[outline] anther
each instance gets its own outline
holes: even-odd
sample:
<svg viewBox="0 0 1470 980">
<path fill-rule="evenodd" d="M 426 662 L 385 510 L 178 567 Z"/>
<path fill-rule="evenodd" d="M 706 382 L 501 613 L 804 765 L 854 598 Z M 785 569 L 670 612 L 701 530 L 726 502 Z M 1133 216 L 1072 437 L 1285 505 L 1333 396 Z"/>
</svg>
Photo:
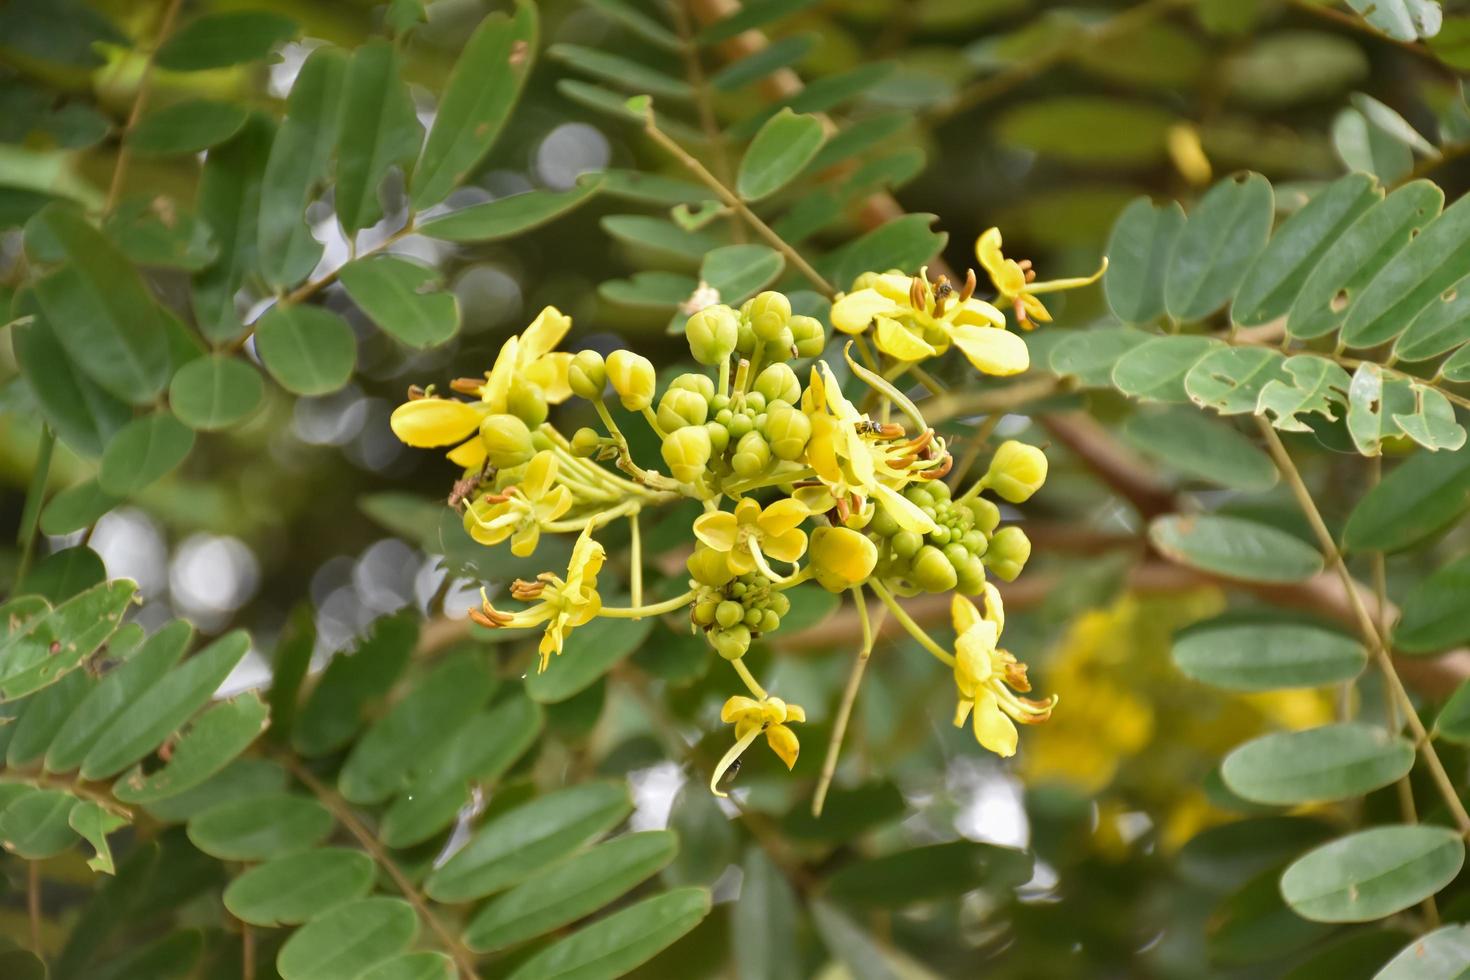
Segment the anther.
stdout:
<svg viewBox="0 0 1470 980">
<path fill-rule="evenodd" d="M 450 383 L 451 389 L 457 392 L 465 394 L 480 394 L 486 382 L 484 378 L 455 378 Z"/>
</svg>

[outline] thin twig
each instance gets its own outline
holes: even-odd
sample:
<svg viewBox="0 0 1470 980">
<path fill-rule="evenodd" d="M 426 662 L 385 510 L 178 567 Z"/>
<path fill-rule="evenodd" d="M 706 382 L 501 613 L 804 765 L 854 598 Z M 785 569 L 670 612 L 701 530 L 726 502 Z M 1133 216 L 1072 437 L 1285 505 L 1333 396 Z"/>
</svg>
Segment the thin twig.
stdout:
<svg viewBox="0 0 1470 980">
<path fill-rule="evenodd" d="M 103 210 L 104 215 L 110 213 L 116 205 L 121 192 L 130 158 L 128 137 L 135 127 L 144 110 L 150 94 L 156 54 L 171 33 L 174 22 L 181 7 L 181 0 L 169 0 L 155 43 L 144 64 L 131 110 L 119 139 L 119 149 Z"/>
<path fill-rule="evenodd" d="M 723 184 L 730 186 L 734 179 L 734 172 L 729 156 L 725 139 L 714 113 L 708 82 L 700 58 L 700 49 L 694 38 L 689 16 L 685 6 L 689 0 L 676 0 L 671 5 L 673 18 L 680 38 L 686 77 L 691 87 L 701 129 L 710 145 L 717 175 Z M 744 242 L 744 227 L 738 215 L 731 213 L 728 217 L 735 242 Z"/>
<path fill-rule="evenodd" d="M 841 749 L 859 689 L 878 634 L 875 630 L 881 630 L 887 608 L 880 606 L 876 615 L 871 622 L 861 587 L 852 588 L 854 605 L 862 630 L 862 640 L 845 686 L 835 719 L 826 754 L 812 802 L 812 812 L 815 817 L 821 817 L 828 791 L 834 777 Z"/>
<path fill-rule="evenodd" d="M 44 961 L 44 952 L 42 944 L 42 915 L 40 861 L 33 860 L 28 862 L 27 889 L 27 902 L 31 948 L 36 957 Z"/>
<path fill-rule="evenodd" d="M 1267 420 L 1257 417 L 1256 421 L 1281 472 L 1313 530 L 1324 556 L 1343 584 L 1359 629 L 1397 702 L 1402 708 L 1414 741 L 1422 753 L 1430 773 L 1462 835 L 1470 837 L 1470 817 L 1439 757 L 1408 693 L 1394 666 L 1382 633 L 1365 605 L 1340 551 L 1299 471 L 1295 465 L 1275 429 Z"/>
<path fill-rule="evenodd" d="M 434 913 L 425 897 L 395 863 L 373 834 L 357 817 L 344 799 L 324 784 L 292 755 L 284 754 L 279 757 L 296 778 L 312 792 L 389 876 L 405 899 L 412 905 L 448 954 L 453 958 L 464 980 L 478 980 L 474 958 L 470 952 Z"/>
</svg>

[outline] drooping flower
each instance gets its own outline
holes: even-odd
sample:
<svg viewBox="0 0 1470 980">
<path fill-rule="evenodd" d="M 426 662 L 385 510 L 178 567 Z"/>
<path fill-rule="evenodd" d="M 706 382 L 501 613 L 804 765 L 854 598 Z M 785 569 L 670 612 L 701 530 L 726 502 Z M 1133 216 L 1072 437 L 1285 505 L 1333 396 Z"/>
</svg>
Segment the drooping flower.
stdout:
<svg viewBox="0 0 1470 980">
<path fill-rule="evenodd" d="M 493 546 L 510 537 L 512 554 L 525 558 L 535 551 L 543 525 L 561 518 L 573 505 L 573 494 L 569 488 L 556 482 L 560 464 L 552 451 L 544 450 L 537 454 L 527 466 L 524 478 L 517 484 L 508 487 L 499 493 L 485 495 L 481 501 L 470 503 L 466 513 L 466 528 L 477 543 Z"/>
<path fill-rule="evenodd" d="M 1013 308 L 1020 324 L 1028 329 L 1035 323 L 1051 322 L 1051 315 L 1037 295 L 1079 288 L 1094 283 L 1104 274 L 1109 264 L 1105 256 L 1100 267 L 1092 276 L 1036 282 L 1036 275 L 1029 260 L 1018 261 L 1004 257 L 1002 250 L 1002 237 L 998 228 L 991 227 L 978 238 L 975 246 L 977 259 L 990 278 L 1003 303 Z"/>
<path fill-rule="evenodd" d="M 725 775 L 757 737 L 764 733 L 770 747 L 790 770 L 795 765 L 799 752 L 799 740 L 788 724 L 806 721 L 805 709 L 773 696 L 767 696 L 758 701 L 746 696 L 732 696 L 724 704 L 721 714 L 721 721 L 734 725 L 735 743 L 718 764 L 711 779 L 710 788 L 715 795 L 723 797 L 729 795 L 718 787 Z"/>
<path fill-rule="evenodd" d="M 864 332 L 871 324 L 878 349 L 901 361 L 916 362 L 942 354 L 951 344 L 956 345 L 977 370 L 987 375 L 1004 376 L 1020 373 L 1029 368 L 1029 354 L 1023 339 L 1005 330 L 1005 315 L 992 304 L 973 298 L 974 276 L 958 291 L 944 279 L 931 284 L 924 269 L 915 277 L 892 273 L 866 276 L 859 280 L 861 287 L 835 301 L 831 315 L 834 327 L 852 335 Z"/>
<path fill-rule="evenodd" d="M 807 549 L 807 535 L 798 527 L 810 514 L 805 505 L 793 498 L 778 500 L 763 508 L 752 498 L 744 497 L 736 505 L 734 511 L 711 511 L 694 520 L 693 529 L 697 538 L 712 549 L 726 554 L 729 570 L 737 576 L 752 572 L 761 560 L 757 555 L 786 562 L 796 562 Z"/>
<path fill-rule="evenodd" d="M 540 662 L 538 670 L 545 671 L 553 655 L 561 655 L 567 636 L 573 629 L 590 621 L 602 610 L 602 600 L 596 588 L 596 579 L 605 559 L 604 547 L 592 538 L 590 525 L 579 536 L 573 548 L 565 579 L 550 573 L 542 573 L 535 582 L 517 581 L 512 587 L 512 597 L 525 601 L 535 601 L 535 605 L 518 613 L 510 614 L 496 610 L 482 592 L 482 606 L 470 612 L 471 619 L 480 625 L 492 628 L 525 628 L 545 623 L 545 629 L 539 645 Z"/>
<path fill-rule="evenodd" d="M 954 672 L 959 698 L 954 723 L 959 728 L 973 712 L 973 726 L 978 743 L 1003 757 L 1015 755 L 1018 736 L 1014 722 L 1036 724 L 1047 720 L 1057 700 L 1055 696 L 1043 702 L 1018 696 L 1015 692 L 1028 692 L 1030 688 L 1025 666 L 1009 653 L 998 648 L 999 637 L 1004 625 L 1004 613 L 1000 595 L 993 585 L 986 583 L 983 595 L 986 608 L 983 614 L 970 600 L 959 594 L 954 595 L 951 605 L 952 622 L 957 636 Z"/>
</svg>

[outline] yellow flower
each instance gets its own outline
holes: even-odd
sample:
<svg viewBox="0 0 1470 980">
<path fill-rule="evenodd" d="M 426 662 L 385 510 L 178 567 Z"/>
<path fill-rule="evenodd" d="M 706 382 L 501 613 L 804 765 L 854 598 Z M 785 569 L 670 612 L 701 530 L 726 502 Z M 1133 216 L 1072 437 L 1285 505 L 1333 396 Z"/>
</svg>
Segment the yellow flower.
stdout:
<svg viewBox="0 0 1470 980">
<path fill-rule="evenodd" d="M 914 479 L 913 468 L 919 464 L 911 451 L 916 443 L 895 443 L 897 437 L 859 411 L 843 395 L 828 365 L 819 362 L 812 370 L 811 379 L 803 397 L 802 407 L 812 423 L 812 434 L 807 447 L 807 461 L 823 485 L 797 488 L 794 496 L 816 514 L 836 507 L 842 515 L 851 510 L 864 511 L 868 498 L 876 498 L 902 528 L 924 534 L 935 529 L 933 520 L 898 491 Z"/>
<path fill-rule="evenodd" d="M 720 761 L 711 779 L 710 788 L 715 795 L 723 797 L 728 795 L 719 788 L 719 784 L 727 772 L 756 738 L 764 732 L 771 748 L 790 770 L 795 765 L 799 752 L 799 742 L 795 733 L 788 727 L 788 723 L 800 723 L 806 720 L 804 709 L 794 704 L 788 704 L 775 696 L 767 696 L 759 701 L 743 696 L 731 696 L 722 707 L 721 718 L 723 722 L 734 725 L 736 742 Z"/>
<path fill-rule="evenodd" d="M 959 698 L 954 724 L 961 727 L 972 712 L 975 735 L 981 745 L 1003 757 L 1013 756 L 1017 746 L 1017 729 L 1012 721 L 1035 725 L 1048 719 L 1057 700 L 1055 696 L 1043 702 L 1017 696 L 1012 690 L 1023 692 L 1030 691 L 1025 665 L 1018 663 L 1016 657 L 996 647 L 1005 621 L 1000 594 L 988 582 L 983 589 L 986 608 L 984 615 L 968 598 L 955 594 L 951 604 L 952 622 L 957 636 L 954 672 Z"/>
<path fill-rule="evenodd" d="M 1002 301 L 1014 308 L 1018 321 L 1028 330 L 1033 323 L 1050 322 L 1051 316 L 1037 295 L 1082 287 L 1096 282 L 1107 269 L 1108 261 L 1105 256 L 1099 269 L 1092 276 L 1037 282 L 1029 259 L 1021 262 L 1006 258 L 1002 252 L 1002 237 L 998 228 L 992 227 L 983 233 L 976 241 L 976 257 L 990 278 Z"/>
<path fill-rule="evenodd" d="M 596 589 L 596 578 L 605 560 L 604 547 L 592 538 L 590 526 L 581 533 L 574 546 L 565 580 L 552 573 L 542 573 L 535 582 L 515 581 L 511 591 L 514 598 L 524 601 L 539 600 L 534 606 L 513 615 L 496 610 L 481 589 L 482 607 L 470 611 L 470 618 L 478 624 L 491 628 L 526 628 L 545 623 L 544 633 L 539 646 L 540 660 L 538 671 L 544 672 L 552 656 L 562 653 L 567 633 L 596 617 L 602 608 L 602 600 Z"/>
<path fill-rule="evenodd" d="M 806 550 L 808 536 L 798 527 L 809 515 L 807 508 L 797 500 L 788 498 L 777 501 L 762 509 L 754 499 L 746 497 L 737 502 L 734 512 L 714 511 L 703 514 L 693 524 L 694 533 L 699 540 L 717 552 L 725 553 L 730 571 L 737 575 L 744 575 L 765 564 L 766 557 L 792 563 L 796 562 Z"/>
<path fill-rule="evenodd" d="M 417 448 L 428 448 L 463 443 L 448 454 L 450 459 L 464 468 L 479 466 L 484 460 L 485 452 L 478 437 L 478 429 L 482 420 L 491 413 L 483 403 L 469 403 L 442 397 L 418 397 L 397 407 L 390 418 L 390 428 L 404 444 Z"/>
<path fill-rule="evenodd" d="M 521 482 L 469 505 L 466 515 L 468 532 L 478 543 L 493 546 L 510 537 L 512 554 L 525 558 L 535 551 L 543 525 L 562 517 L 573 506 L 573 495 L 568 487 L 556 483 L 559 467 L 558 459 L 551 451 L 543 450 L 532 459 Z"/>
<path fill-rule="evenodd" d="M 878 349 L 901 361 L 916 362 L 942 354 L 953 343 L 979 372 L 1000 377 L 1020 373 L 1029 368 L 1029 354 L 1023 339 L 1005 331 L 1005 316 L 991 304 L 973 298 L 974 280 L 973 272 L 959 293 L 942 278 L 931 285 L 924 269 L 915 278 L 893 273 L 863 277 L 863 287 L 836 299 L 830 315 L 835 328 L 850 334 L 862 334 L 871 324 Z"/>
</svg>

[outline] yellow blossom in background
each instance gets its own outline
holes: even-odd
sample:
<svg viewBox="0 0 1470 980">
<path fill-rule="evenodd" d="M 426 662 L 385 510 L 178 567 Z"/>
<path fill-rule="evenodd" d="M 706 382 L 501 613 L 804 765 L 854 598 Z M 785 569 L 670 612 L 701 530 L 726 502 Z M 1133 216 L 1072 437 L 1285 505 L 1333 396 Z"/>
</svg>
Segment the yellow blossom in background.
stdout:
<svg viewBox="0 0 1470 980">
<path fill-rule="evenodd" d="M 811 514 L 804 504 L 788 497 L 774 502 L 763 509 L 753 498 L 746 497 L 737 502 L 734 512 L 714 511 L 702 515 L 694 521 L 693 530 L 696 537 L 715 551 L 726 554 L 729 570 L 737 576 L 754 571 L 762 556 L 795 563 L 807 549 L 807 534 L 798 526 Z"/>
<path fill-rule="evenodd" d="M 991 280 L 1003 303 L 1014 308 L 1018 321 L 1027 328 L 1036 323 L 1050 322 L 1051 315 L 1037 295 L 1082 287 L 1096 282 L 1106 270 L 1108 264 L 1105 257 L 1099 269 L 1089 277 L 1069 278 L 1040 282 L 1035 282 L 1035 273 L 1029 260 L 1019 262 L 1005 257 L 1002 251 L 1002 237 L 998 228 L 991 227 L 977 239 L 975 248 L 977 259 Z"/>
<path fill-rule="evenodd" d="M 487 495 L 484 500 L 470 503 L 466 510 L 467 530 L 478 543 L 492 546 L 510 537 L 512 554 L 525 558 L 533 553 L 539 540 L 542 526 L 565 515 L 573 505 L 573 496 L 568 487 L 556 483 L 559 467 L 557 457 L 550 451 L 542 451 L 532 459 L 521 482 L 497 494 Z"/>
<path fill-rule="evenodd" d="M 770 747 L 789 769 L 795 766 L 799 752 L 799 739 L 787 725 L 806 721 L 804 709 L 794 704 L 788 704 L 778 697 L 767 696 L 758 701 L 746 696 L 732 696 L 725 703 L 721 712 L 721 721 L 734 725 L 736 741 L 717 766 L 711 779 L 710 788 L 718 796 L 728 795 L 719 788 L 719 784 L 727 772 L 756 738 L 764 732 Z"/>
</svg>

